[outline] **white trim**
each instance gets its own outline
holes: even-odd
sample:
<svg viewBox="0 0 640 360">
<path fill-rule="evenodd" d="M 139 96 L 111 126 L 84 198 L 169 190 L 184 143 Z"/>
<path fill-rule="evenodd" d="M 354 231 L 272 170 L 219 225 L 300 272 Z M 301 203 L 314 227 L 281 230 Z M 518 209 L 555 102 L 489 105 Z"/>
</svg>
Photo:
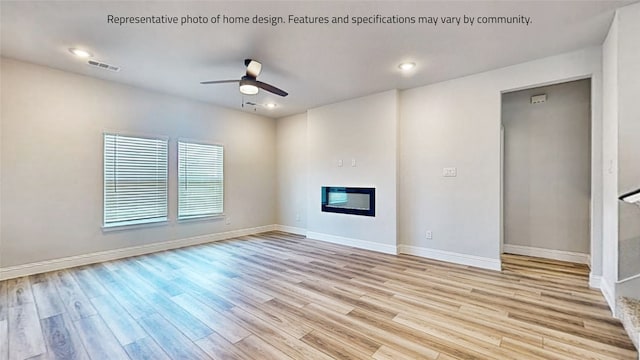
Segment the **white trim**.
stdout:
<svg viewBox="0 0 640 360">
<path fill-rule="evenodd" d="M 287 232 L 289 233 L 306 236 L 307 234 L 307 229 L 303 228 L 289 226 L 283 225 L 275 225 L 277 231 Z"/>
<path fill-rule="evenodd" d="M 616 313 L 615 289 L 613 288 L 612 284 L 609 284 L 606 278 L 602 277 L 600 283 L 600 289 L 604 297 L 608 304 L 613 316 L 617 318 Z"/>
<path fill-rule="evenodd" d="M 592 273 L 590 273 L 589 276 L 589 287 L 593 289 L 601 289 L 601 284 L 602 278 L 601 276 L 597 276 Z"/>
<path fill-rule="evenodd" d="M 307 237 L 311 239 L 323 241 L 332 243 L 354 247 L 373 251 L 396 255 L 397 253 L 396 246 L 394 245 L 383 244 L 359 239 L 350 238 L 327 234 L 307 231 Z"/>
<path fill-rule="evenodd" d="M 434 249 L 405 245 L 398 245 L 398 252 L 400 253 L 414 255 L 437 260 L 486 269 L 492 270 L 501 271 L 501 261 L 498 259 L 483 257 Z"/>
<path fill-rule="evenodd" d="M 86 265 L 99 262 L 107 261 L 172 249 L 195 245 L 265 232 L 276 230 L 276 225 L 267 225 L 263 226 L 243 229 L 205 235 L 162 242 L 124 248 L 79 255 L 14 266 L 2 268 L 0 268 L 0 280 L 4 280 L 24 276 L 40 273 L 59 270 L 72 267 Z"/>
<path fill-rule="evenodd" d="M 589 254 L 565 251 L 532 247 L 508 244 L 504 244 L 503 251 L 505 253 L 530 256 L 550 259 L 564 261 L 590 265 L 590 258 Z"/>
</svg>

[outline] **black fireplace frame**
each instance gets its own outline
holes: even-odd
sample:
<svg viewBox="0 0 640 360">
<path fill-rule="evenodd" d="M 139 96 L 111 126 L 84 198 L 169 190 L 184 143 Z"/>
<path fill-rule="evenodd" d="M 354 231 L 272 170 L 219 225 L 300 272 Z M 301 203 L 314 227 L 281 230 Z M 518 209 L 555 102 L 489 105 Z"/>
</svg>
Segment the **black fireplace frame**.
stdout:
<svg viewBox="0 0 640 360">
<path fill-rule="evenodd" d="M 323 186 L 321 189 L 321 211 L 324 212 L 338 213 L 356 215 L 375 217 L 375 188 L 351 187 L 329 186 Z M 369 195 L 369 209 L 359 209 L 335 207 L 328 204 L 329 193 L 338 191 L 348 193 L 366 194 Z"/>
</svg>

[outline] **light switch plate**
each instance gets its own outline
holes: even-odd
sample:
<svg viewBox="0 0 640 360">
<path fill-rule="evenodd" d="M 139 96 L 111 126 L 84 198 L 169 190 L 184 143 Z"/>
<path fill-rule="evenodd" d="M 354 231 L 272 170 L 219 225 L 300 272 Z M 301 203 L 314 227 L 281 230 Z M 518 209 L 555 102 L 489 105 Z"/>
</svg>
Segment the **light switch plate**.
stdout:
<svg viewBox="0 0 640 360">
<path fill-rule="evenodd" d="M 343 161 L 341 158 L 339 161 L 338 159 L 337 165 L 338 163 L 338 167 L 342 167 L 343 165 Z"/>
</svg>

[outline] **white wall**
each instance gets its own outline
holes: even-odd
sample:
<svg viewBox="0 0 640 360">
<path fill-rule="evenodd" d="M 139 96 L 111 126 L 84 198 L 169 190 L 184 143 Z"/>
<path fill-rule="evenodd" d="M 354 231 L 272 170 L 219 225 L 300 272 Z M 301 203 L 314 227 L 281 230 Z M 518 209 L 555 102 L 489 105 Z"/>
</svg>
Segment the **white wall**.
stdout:
<svg viewBox="0 0 640 360">
<path fill-rule="evenodd" d="M 586 79 L 502 94 L 502 121 L 505 131 L 504 156 L 504 244 L 585 254 L 590 253 L 590 240 L 591 162 L 590 155 L 591 126 L 590 81 Z M 531 104 L 530 97 L 543 93 L 548 97 L 545 103 Z"/>
<path fill-rule="evenodd" d="M 330 241 L 335 241 L 382 251 L 396 253 L 396 211 L 397 121 L 397 91 L 394 90 L 308 110 L 307 118 L 307 130 L 308 152 L 307 225 L 309 237 Z M 376 187 L 376 216 L 372 217 L 321 212 L 321 186 Z M 356 167 L 350 166 L 353 158 L 356 162 Z M 338 162 L 341 158 L 344 165 L 339 167 Z"/>
<path fill-rule="evenodd" d="M 435 251 L 468 255 L 485 259 L 491 264 L 499 263 L 500 251 L 500 124 L 501 92 L 545 85 L 592 76 L 592 125 L 595 130 L 601 121 L 600 105 L 601 93 L 601 59 L 600 48 L 596 47 L 542 59 L 453 80 L 401 92 L 400 101 L 400 192 L 400 211 L 402 215 L 399 219 L 400 244 L 414 250 Z M 592 207 L 598 207 L 601 202 L 600 179 L 601 163 L 592 163 Z M 597 248 L 592 254 L 597 258 L 601 251 L 600 229 L 591 228 L 592 242 Z M 442 178 L 443 167 L 457 167 L 458 176 L 454 178 Z M 592 154 L 601 152 L 599 134 L 594 134 Z M 591 272 L 600 275 L 599 260 L 594 259 Z M 424 239 L 426 230 L 433 230 L 433 240 Z M 600 159 L 598 154 L 591 159 Z"/>
<path fill-rule="evenodd" d="M 305 233 L 307 225 L 307 165 L 307 113 L 277 119 L 277 142 L 276 146 L 277 160 L 277 184 L 278 188 L 277 209 L 277 224 L 288 227 L 289 231 Z"/>
<path fill-rule="evenodd" d="M 275 222 L 276 163 L 275 158 L 275 121 L 270 119 L 96 79 L 55 70 L 9 59 L 2 59 L 1 109 L 2 125 L 1 155 L 2 189 L 1 267 L 5 267 L 64 257 L 271 224 Z M 102 135 L 105 130 L 133 134 L 170 136 L 169 206 L 170 224 L 139 229 L 102 232 Z M 221 220 L 176 222 L 176 149 L 175 140 L 179 137 L 225 144 L 225 212 L 233 218 L 229 226 Z"/>
<path fill-rule="evenodd" d="M 618 15 L 618 82 L 618 194 L 623 194 L 640 188 L 640 106 L 638 99 L 640 92 L 640 48 L 638 44 L 640 40 L 640 3 L 618 9 Z M 640 274 L 640 207 L 621 202 L 619 203 L 619 280 L 635 275 Z"/>
<path fill-rule="evenodd" d="M 389 252 L 396 246 L 403 252 L 495 269 L 500 267 L 500 144 L 501 92 L 510 91 L 591 77 L 591 194 L 591 233 L 592 276 L 601 276 L 602 226 L 599 216 L 602 212 L 602 116 L 601 50 L 595 47 L 401 92 L 397 105 L 395 91 L 374 95 L 308 110 L 306 134 L 302 134 L 302 117 L 282 119 L 278 129 L 279 169 L 283 169 L 278 182 L 299 183 L 303 167 L 299 165 L 303 158 L 298 154 L 284 166 L 280 161 L 307 140 L 307 229 L 312 237 Z M 324 185 L 376 186 L 378 190 L 393 187 L 394 181 L 398 190 L 395 199 L 396 208 L 380 218 L 379 209 L 392 210 L 378 202 L 376 219 L 320 212 L 320 187 Z M 281 187 L 279 192 L 280 224 L 295 227 L 295 205 L 287 204 L 292 199 L 303 198 Z M 458 177 L 442 178 L 442 167 L 458 167 Z M 426 230 L 433 231 L 433 240 L 424 239 Z M 350 168 L 351 158 L 357 158 L 357 168 Z M 393 114 L 398 114 L 397 133 Z M 339 159 L 343 159 L 344 167 L 336 166 Z M 394 203 L 393 197 L 382 202 Z"/>
</svg>

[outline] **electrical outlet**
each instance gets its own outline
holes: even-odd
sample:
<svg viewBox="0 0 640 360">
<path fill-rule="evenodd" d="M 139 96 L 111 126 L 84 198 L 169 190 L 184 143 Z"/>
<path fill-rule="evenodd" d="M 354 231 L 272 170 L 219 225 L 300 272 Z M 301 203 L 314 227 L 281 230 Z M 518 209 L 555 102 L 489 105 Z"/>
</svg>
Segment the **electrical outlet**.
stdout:
<svg viewBox="0 0 640 360">
<path fill-rule="evenodd" d="M 432 231 L 428 230 L 427 232 L 426 230 L 426 239 L 433 239 L 433 236 Z"/>
<path fill-rule="evenodd" d="M 225 219 L 225 223 L 226 225 L 230 225 L 232 220 L 231 216 L 226 216 Z"/>
<path fill-rule="evenodd" d="M 343 165 L 343 160 L 341 159 L 340 158 L 337 162 L 338 167 L 342 167 Z"/>
<path fill-rule="evenodd" d="M 352 167 L 356 167 L 356 159 L 352 159 L 351 161 L 351 165 Z"/>
<path fill-rule="evenodd" d="M 296 213 L 296 219 L 295 217 L 297 223 L 298 222 L 300 221 L 300 214 L 298 213 Z"/>
</svg>

